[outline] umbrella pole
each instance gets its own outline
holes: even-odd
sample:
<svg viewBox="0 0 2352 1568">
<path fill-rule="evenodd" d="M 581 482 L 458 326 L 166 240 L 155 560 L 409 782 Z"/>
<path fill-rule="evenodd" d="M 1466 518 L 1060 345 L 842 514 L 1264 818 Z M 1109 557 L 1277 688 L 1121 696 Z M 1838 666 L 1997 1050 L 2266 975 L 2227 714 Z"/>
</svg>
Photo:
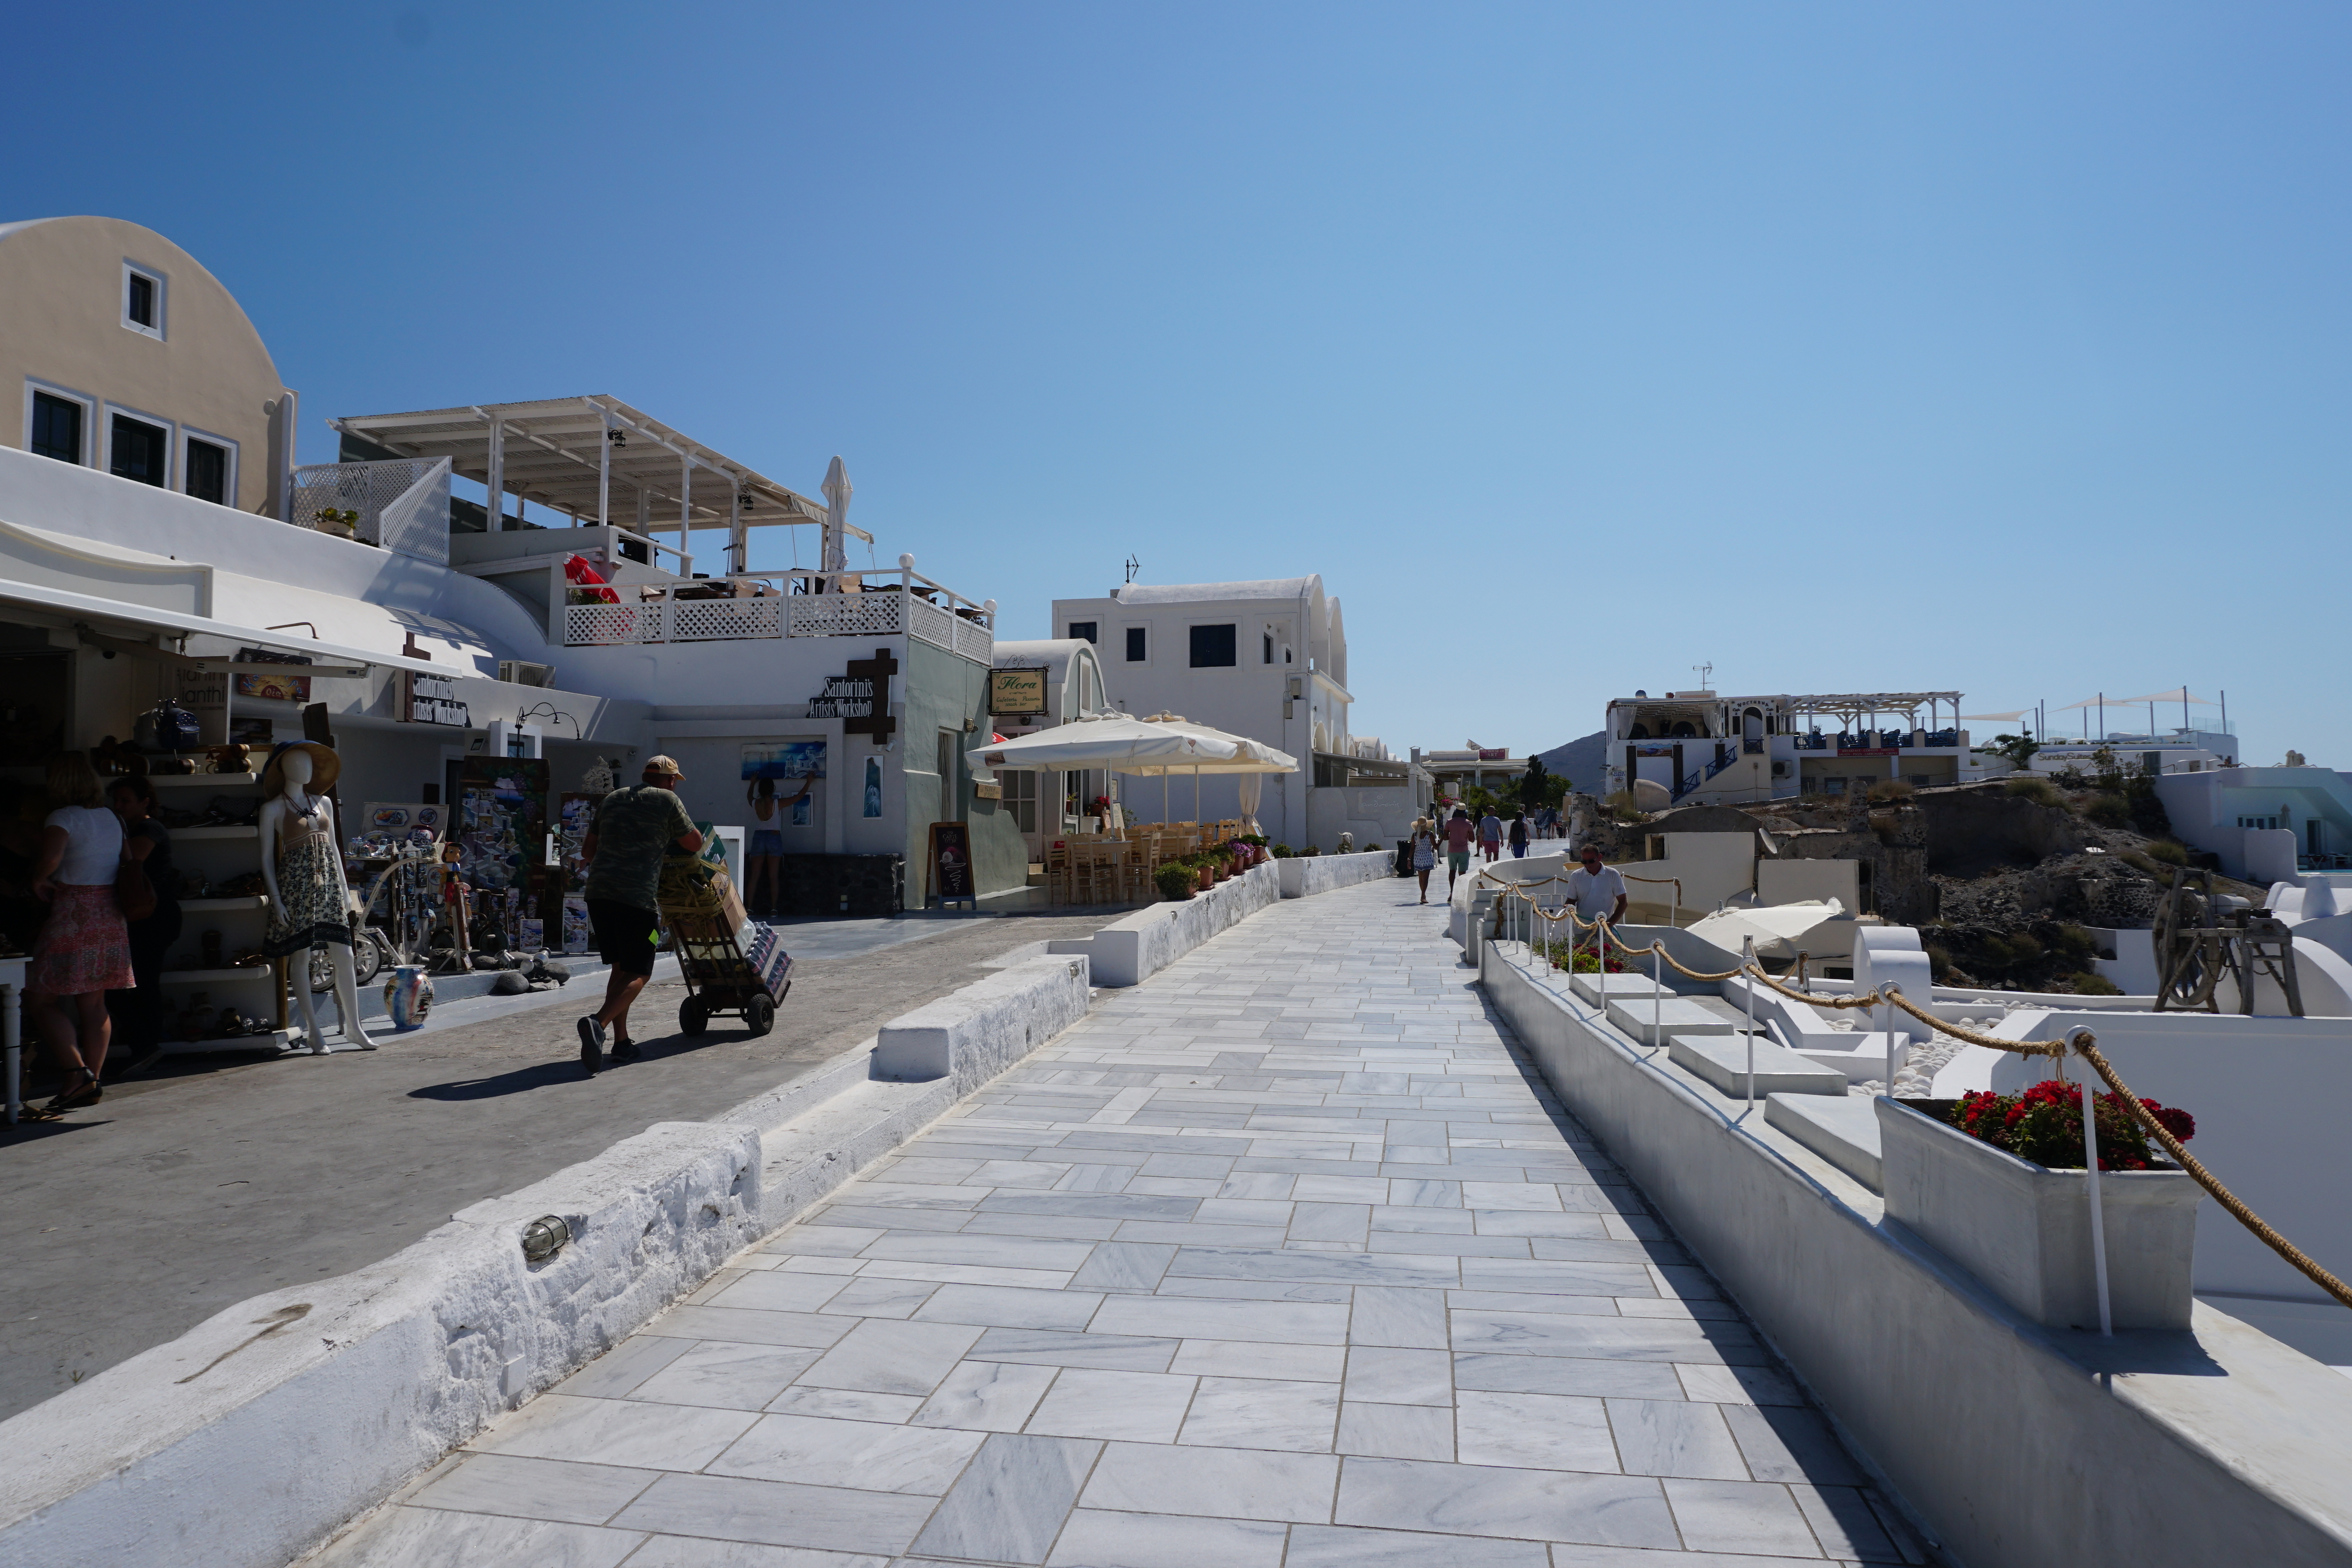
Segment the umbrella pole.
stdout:
<svg viewBox="0 0 2352 1568">
<path fill-rule="evenodd" d="M 1163 807 L 1161 821 L 1164 827 L 1170 820 L 1169 788 L 1168 775 L 1164 769 L 1161 774 L 1163 788 Z"/>
<path fill-rule="evenodd" d="M 1201 792 L 1199 769 L 1197 764 L 1192 768 L 1195 789 L 1195 821 L 1196 827 L 1201 820 Z"/>
</svg>

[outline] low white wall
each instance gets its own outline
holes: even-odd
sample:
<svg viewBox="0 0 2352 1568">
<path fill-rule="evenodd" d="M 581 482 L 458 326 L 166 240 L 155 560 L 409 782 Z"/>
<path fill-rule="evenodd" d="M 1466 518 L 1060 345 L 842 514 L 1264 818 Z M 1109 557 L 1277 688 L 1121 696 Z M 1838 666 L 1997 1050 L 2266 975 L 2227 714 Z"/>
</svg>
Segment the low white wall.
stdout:
<svg viewBox="0 0 2352 1568">
<path fill-rule="evenodd" d="M 1277 902 L 1281 895 L 1277 870 L 1281 861 L 1255 867 L 1187 901 L 1155 904 L 1102 927 L 1087 938 L 1055 940 L 1048 945 L 1053 954 L 1083 953 L 1090 958 L 1093 984 L 1109 987 L 1132 987 L 1239 921 Z"/>
<path fill-rule="evenodd" d="M 900 1082 L 950 1079 L 958 1096 L 971 1092 L 1034 1049 L 1037 1044 L 1083 1019 L 1089 1007 L 1088 958 L 1083 956 L 1054 956 L 1034 958 L 1004 969 L 891 1020 L 878 1031 L 874 1057 L 874 1076 Z"/>
<path fill-rule="evenodd" d="M 1859 909 L 1859 862 L 1845 860 L 1764 860 L 1755 862 L 1757 902 L 1761 906 L 1835 898 L 1849 914 Z"/>
<path fill-rule="evenodd" d="M 1279 894 L 1283 899 L 1310 896 L 1394 874 L 1393 848 L 1385 851 L 1281 859 L 1271 863 L 1279 879 Z"/>
<path fill-rule="evenodd" d="M 2155 1563 L 2352 1563 L 2352 1383 L 2229 1316 L 2200 1305 L 2189 1333 L 2136 1332 L 2109 1340 L 2032 1324 L 1957 1265 L 1885 1217 L 1877 1197 L 1758 1117 L 1738 1123 L 1740 1107 L 1580 1017 L 1498 944 L 1486 945 L 1481 970 L 1487 992 L 1566 1103 L 1806 1382 L 1856 1448 L 1962 1563 L 2026 1568 Z"/>
<path fill-rule="evenodd" d="M 256 1297 L 0 1425 L 0 1561 L 12 1564 L 173 1563 L 177 1568 L 272 1568 L 289 1560 L 506 1410 L 616 1343 L 765 1231 L 758 1132 L 746 1126 L 667 1122 L 519 1192 L 470 1207 L 411 1247 L 366 1270 Z M 556 1258 L 535 1269 L 525 1263 L 519 1239 L 530 1219 L 560 1215 L 574 1238 Z"/>
</svg>

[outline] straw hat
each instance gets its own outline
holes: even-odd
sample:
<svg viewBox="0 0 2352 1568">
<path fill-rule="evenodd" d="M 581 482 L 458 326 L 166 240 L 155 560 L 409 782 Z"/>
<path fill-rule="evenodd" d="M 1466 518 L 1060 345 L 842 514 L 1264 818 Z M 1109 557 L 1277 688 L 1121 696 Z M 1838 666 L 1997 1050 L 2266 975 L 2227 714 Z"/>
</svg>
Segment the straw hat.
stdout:
<svg viewBox="0 0 2352 1568">
<path fill-rule="evenodd" d="M 318 743 L 305 741 L 281 743 L 275 747 L 262 770 L 261 780 L 265 800 L 285 793 L 285 784 L 282 762 L 287 753 L 297 749 L 309 753 L 312 765 L 311 793 L 322 793 L 333 787 L 340 774 L 340 759 L 335 750 Z"/>
<path fill-rule="evenodd" d="M 656 775 L 680 779 L 684 777 L 682 770 L 674 759 L 666 755 L 656 755 L 646 759 L 641 769 L 642 774 Z"/>
</svg>

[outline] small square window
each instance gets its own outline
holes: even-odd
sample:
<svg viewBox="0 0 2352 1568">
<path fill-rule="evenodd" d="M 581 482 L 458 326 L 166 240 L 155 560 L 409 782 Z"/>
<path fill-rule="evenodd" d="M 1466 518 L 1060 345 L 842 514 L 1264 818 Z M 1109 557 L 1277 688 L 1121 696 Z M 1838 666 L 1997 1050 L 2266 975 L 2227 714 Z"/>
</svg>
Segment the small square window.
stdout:
<svg viewBox="0 0 2352 1568">
<path fill-rule="evenodd" d="M 1148 654 L 1148 629 L 1140 627 L 1126 628 L 1126 662 L 1146 662 Z"/>
<path fill-rule="evenodd" d="M 166 290 L 163 277 L 125 261 L 122 272 L 122 324 L 126 329 L 161 340 L 165 336 Z"/>
<path fill-rule="evenodd" d="M 1230 667 L 1237 664 L 1236 627 L 1231 623 L 1219 625 L 1196 625 L 1190 628 L 1190 663 L 1192 667 Z"/>
<path fill-rule="evenodd" d="M 34 393 L 29 447 L 34 454 L 77 465 L 82 463 L 84 405 L 73 400 L 37 390 Z"/>
<path fill-rule="evenodd" d="M 217 504 L 226 504 L 228 455 L 226 448 L 216 444 L 191 437 L 186 443 L 186 470 L 185 491 L 190 497 Z"/>
<path fill-rule="evenodd" d="M 155 425 L 119 413 L 112 416 L 110 447 L 110 472 L 119 476 L 160 487 L 168 484 L 168 432 Z"/>
<path fill-rule="evenodd" d="M 1070 640 L 1084 640 L 1091 644 L 1097 643 L 1097 623 L 1094 622 L 1073 622 L 1068 625 L 1068 636 Z"/>
</svg>

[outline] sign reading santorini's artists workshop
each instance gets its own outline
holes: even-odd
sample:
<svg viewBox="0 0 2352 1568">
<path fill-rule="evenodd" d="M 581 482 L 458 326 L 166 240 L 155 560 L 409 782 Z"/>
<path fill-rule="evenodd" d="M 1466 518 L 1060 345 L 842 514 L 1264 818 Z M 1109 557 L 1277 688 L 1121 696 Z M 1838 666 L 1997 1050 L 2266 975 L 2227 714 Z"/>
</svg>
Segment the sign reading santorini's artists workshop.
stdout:
<svg viewBox="0 0 2352 1568">
<path fill-rule="evenodd" d="M 844 734 L 868 734 L 877 746 L 886 745 L 897 724 L 888 714 L 891 679 L 901 666 L 887 648 L 877 648 L 872 660 L 849 660 L 842 675 L 826 677 L 823 690 L 809 703 L 809 718 L 840 718 Z"/>
<path fill-rule="evenodd" d="M 407 717 L 414 722 L 457 727 L 470 727 L 468 705 L 457 698 L 456 683 L 452 677 L 407 671 L 404 677 L 407 685 Z"/>
<path fill-rule="evenodd" d="M 1023 716 L 1042 715 L 1046 712 L 1046 672 L 1042 668 L 997 668 L 991 670 L 989 676 L 989 713 L 992 716 Z"/>
</svg>

